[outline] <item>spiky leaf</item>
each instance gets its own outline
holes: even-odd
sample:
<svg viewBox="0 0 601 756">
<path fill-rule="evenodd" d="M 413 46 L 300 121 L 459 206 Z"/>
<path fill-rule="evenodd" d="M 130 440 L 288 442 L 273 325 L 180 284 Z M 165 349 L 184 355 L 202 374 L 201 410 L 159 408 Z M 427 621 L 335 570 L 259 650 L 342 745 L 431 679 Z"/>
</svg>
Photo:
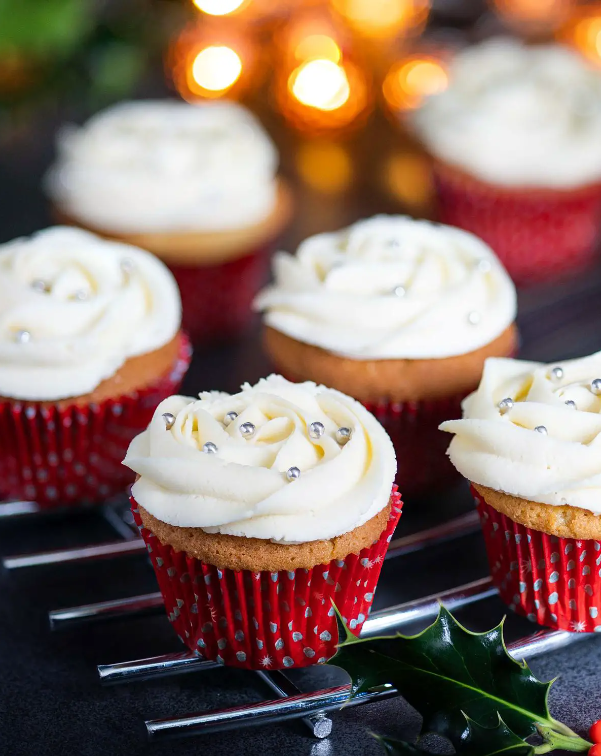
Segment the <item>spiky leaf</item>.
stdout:
<svg viewBox="0 0 601 756">
<path fill-rule="evenodd" d="M 534 747 L 525 741 L 510 730 L 499 716 L 497 726 L 491 728 L 483 727 L 476 722 L 466 717 L 464 731 L 461 735 L 459 741 L 455 744 L 456 752 L 462 756 L 533 756 L 535 752 Z"/>
<path fill-rule="evenodd" d="M 550 684 L 537 680 L 525 662 L 519 664 L 508 655 L 503 639 L 503 623 L 486 633 L 472 633 L 459 624 L 445 608 L 441 607 L 437 620 L 417 636 L 395 636 L 360 640 L 347 631 L 337 654 L 329 663 L 347 670 L 352 680 L 351 696 L 387 683 L 392 684 L 407 701 L 423 715 L 425 731 L 433 731 L 445 736 L 457 747 L 461 745 L 467 717 L 481 727 L 498 728 L 499 716 L 517 738 L 525 738 L 537 732 L 537 723 L 554 728 L 559 725 L 550 716 L 547 702 Z"/>
</svg>

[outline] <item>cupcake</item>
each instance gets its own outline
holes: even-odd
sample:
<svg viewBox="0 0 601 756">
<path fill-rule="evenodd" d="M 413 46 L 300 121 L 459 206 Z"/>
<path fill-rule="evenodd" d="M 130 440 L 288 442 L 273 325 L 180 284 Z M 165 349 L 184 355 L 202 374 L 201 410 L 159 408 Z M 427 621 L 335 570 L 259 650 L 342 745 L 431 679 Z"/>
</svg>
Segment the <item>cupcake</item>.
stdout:
<svg viewBox="0 0 601 756">
<path fill-rule="evenodd" d="M 216 392 L 202 393 L 199 400 L 175 395 L 160 403 L 147 430 L 134 439 L 123 463 L 139 475 L 132 489 L 132 509 L 152 560 L 169 618 L 183 643 L 206 659 L 249 669 L 299 667 L 324 662 L 336 652 L 337 630 L 334 603 L 353 632 L 358 634 L 370 610 L 382 563 L 402 506 L 394 484 L 395 454 L 385 430 L 363 406 L 341 393 L 312 383 L 293 384 L 274 374 L 234 395 Z"/>
<path fill-rule="evenodd" d="M 166 267 L 149 253 L 125 244 L 106 241 L 82 230 L 58 226 L 0 246 L 0 497 L 35 500 L 43 508 L 99 502 L 123 490 L 134 478 L 120 463 L 131 439 L 147 425 L 158 403 L 178 389 L 191 357 L 188 341 L 180 329 L 181 307 L 176 283 Z"/>
<path fill-rule="evenodd" d="M 492 577 L 502 599 L 515 611 L 540 624 L 564 630 L 589 632 L 601 630 L 601 458 L 598 450 L 601 437 L 601 352 L 589 357 L 549 365 L 505 359 L 488 359 L 479 389 L 464 401 L 463 419 L 443 423 L 440 429 L 455 434 L 448 450 L 452 463 L 471 482 L 485 537 Z"/>
<path fill-rule="evenodd" d="M 512 282 L 491 250 L 476 237 L 456 229 L 400 216 L 380 216 L 357 223 L 342 231 L 317 235 L 302 243 L 295 256 L 280 252 L 274 259 L 274 284 L 259 295 L 255 307 L 264 311 L 266 350 L 279 372 L 294 381 L 312 380 L 333 387 L 356 398 L 378 417 L 395 444 L 398 466 L 397 481 L 405 497 L 448 482 L 454 471 L 445 455 L 446 443 L 437 426 L 445 419 L 461 416 L 461 400 L 478 385 L 486 357 L 511 355 L 516 349 L 516 296 Z"/>
<path fill-rule="evenodd" d="M 526 283 L 556 276 L 586 264 L 592 259 L 601 223 L 601 73 L 591 69 L 581 57 L 561 45 L 527 46 L 519 41 L 500 38 L 469 48 L 457 55 L 450 68 L 448 90 L 430 98 L 410 117 L 410 127 L 433 157 L 441 220 L 475 233 L 492 247 L 515 280 Z"/>
<path fill-rule="evenodd" d="M 169 266 L 181 289 L 184 328 L 196 343 L 236 337 L 251 320 L 251 301 L 267 276 L 270 247 L 289 216 L 290 196 L 276 176 L 278 156 L 268 135 L 250 112 L 232 102 L 214 102 L 197 105 L 165 100 L 121 103 L 98 114 L 81 127 L 70 126 L 59 133 L 57 161 L 46 176 L 46 188 L 59 220 L 150 250 Z"/>
</svg>

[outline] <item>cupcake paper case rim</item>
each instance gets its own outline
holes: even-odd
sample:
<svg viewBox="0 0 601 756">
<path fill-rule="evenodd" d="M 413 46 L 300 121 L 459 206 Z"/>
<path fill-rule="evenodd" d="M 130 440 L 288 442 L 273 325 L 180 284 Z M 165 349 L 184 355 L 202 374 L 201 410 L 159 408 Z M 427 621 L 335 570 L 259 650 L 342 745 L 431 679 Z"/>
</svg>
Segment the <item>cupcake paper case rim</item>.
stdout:
<svg viewBox="0 0 601 756">
<path fill-rule="evenodd" d="M 359 553 L 308 569 L 276 572 L 218 569 L 160 542 L 156 536 L 143 526 L 135 499 L 131 497 L 132 511 L 145 543 L 161 589 L 168 617 L 182 642 L 201 657 L 227 665 L 250 669 L 269 669 L 298 668 L 326 661 L 336 653 L 337 625 L 332 603 L 336 604 L 351 631 L 358 635 L 371 607 L 380 572 L 390 540 L 402 511 L 402 500 L 395 485 L 390 500 L 391 508 L 388 523 L 376 541 Z"/>
<path fill-rule="evenodd" d="M 133 474 L 121 464 L 132 438 L 146 427 L 157 405 L 165 398 L 178 390 L 191 361 L 192 349 L 186 333 L 182 332 L 177 359 L 169 370 L 145 387 L 99 402 L 80 405 L 74 403 L 62 408 L 58 405 L 40 406 L 28 401 L 0 401 L 0 498 L 20 498 L 33 500 L 43 509 L 81 506 L 100 503 L 125 490 L 133 480 Z"/>
</svg>

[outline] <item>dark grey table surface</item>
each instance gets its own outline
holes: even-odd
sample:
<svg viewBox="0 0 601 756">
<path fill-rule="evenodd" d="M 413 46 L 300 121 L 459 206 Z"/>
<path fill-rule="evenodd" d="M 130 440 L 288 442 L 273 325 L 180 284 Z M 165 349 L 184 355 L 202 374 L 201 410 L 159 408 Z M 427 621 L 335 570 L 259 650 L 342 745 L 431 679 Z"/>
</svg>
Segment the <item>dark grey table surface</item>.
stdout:
<svg viewBox="0 0 601 756">
<path fill-rule="evenodd" d="M 334 733 L 325 741 L 315 741 L 298 722 L 160 744 L 147 744 L 143 719 L 187 714 L 261 700 L 271 696 L 254 674 L 222 669 L 165 680 L 102 689 L 97 680 L 96 665 L 156 655 L 182 649 L 164 616 L 86 627 L 55 635 L 48 631 L 47 610 L 157 590 L 153 575 L 143 556 L 77 567 L 38 570 L 0 579 L 0 754 L 13 756 L 82 755 L 141 756 L 236 754 L 240 756 L 280 753 L 296 756 L 379 755 L 380 751 L 368 730 L 409 738 L 418 731 L 419 718 L 399 699 L 334 714 Z M 519 292 L 522 357 L 549 360 L 583 355 L 601 349 L 601 261 L 595 269 L 563 283 Z M 385 563 L 375 603 L 376 609 L 448 588 L 488 574 L 483 542 L 478 534 L 430 550 Z M 33 130 L 0 150 L 0 242 L 45 226 L 51 221 L 37 183 L 50 155 L 50 126 Z M 550 697 L 553 715 L 581 733 L 601 715 L 599 645 L 593 637 L 577 646 L 533 660 L 532 668 L 544 680 L 560 675 Z M 83 513 L 67 518 L 48 518 L 0 524 L 0 555 L 93 543 L 114 538 L 114 533 L 98 514 Z M 326 199 L 298 186 L 296 218 L 286 240 L 289 247 L 309 233 L 339 226 L 376 211 L 400 210 L 359 179 L 345 196 Z M 191 394 L 207 389 L 236 390 L 242 381 L 254 381 L 269 371 L 256 331 L 237 345 L 197 353 L 184 387 Z M 465 485 L 426 500 L 406 501 L 401 526 L 403 534 L 445 520 L 472 507 Z M 499 621 L 506 610 L 498 599 L 492 599 L 460 612 L 458 617 L 473 629 L 484 629 Z M 346 679 L 340 671 L 323 668 L 304 674 L 301 683 L 307 690 Z M 510 615 L 506 630 L 510 639 L 533 632 L 529 622 Z M 294 156 L 296 144 L 288 145 L 287 155 Z M 283 167 L 292 173 L 292 158 Z"/>
</svg>

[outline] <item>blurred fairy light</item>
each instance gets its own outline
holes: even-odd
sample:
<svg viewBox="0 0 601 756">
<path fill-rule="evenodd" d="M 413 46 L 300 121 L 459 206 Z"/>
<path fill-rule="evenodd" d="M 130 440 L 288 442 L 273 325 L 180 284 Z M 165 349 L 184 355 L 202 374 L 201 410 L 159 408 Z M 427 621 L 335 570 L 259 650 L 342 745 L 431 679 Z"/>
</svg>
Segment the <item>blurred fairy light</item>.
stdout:
<svg viewBox="0 0 601 756">
<path fill-rule="evenodd" d="M 523 33 L 544 34 L 554 31 L 568 17 L 573 0 L 493 0 L 494 6 L 497 12 L 508 25 Z"/>
<path fill-rule="evenodd" d="M 353 176 L 353 168 L 350 156 L 344 145 L 337 141 L 318 139 L 303 142 L 299 147 L 296 157 L 297 169 L 304 182 L 314 189 L 325 194 L 335 194 L 343 192 L 349 185 Z"/>
<path fill-rule="evenodd" d="M 434 193 L 429 162 L 425 156 L 416 152 L 404 152 L 390 155 L 384 166 L 383 175 L 384 188 L 406 209 L 415 213 L 424 213 L 427 217 L 432 209 Z"/>
<path fill-rule="evenodd" d="M 448 75 L 443 62 L 433 57 L 416 55 L 399 61 L 392 66 L 385 78 L 383 85 L 383 95 L 388 105 L 394 112 L 410 110 L 419 107 L 425 98 L 443 91 L 448 87 Z"/>
<path fill-rule="evenodd" d="M 289 81 L 289 88 L 297 100 L 303 104 L 324 111 L 329 111 L 338 109 L 348 101 L 350 94 L 349 82 L 344 68 L 331 60 L 323 59 L 314 59 L 301 64 L 291 75 Z"/>
<path fill-rule="evenodd" d="M 247 4 L 248 0 L 192 0 L 195 6 L 204 13 L 215 16 L 224 16 L 235 12 L 239 10 L 245 5 Z"/>
<path fill-rule="evenodd" d="M 595 4 L 583 8 L 576 12 L 559 35 L 560 39 L 574 47 L 590 62 L 597 66 L 601 66 L 601 4 Z"/>
<path fill-rule="evenodd" d="M 340 48 L 334 39 L 325 34 L 310 34 L 299 41 L 295 48 L 295 57 L 297 60 L 306 61 L 318 59 L 322 59 L 336 63 L 340 62 L 342 55 Z"/>
<path fill-rule="evenodd" d="M 427 18 L 429 10 L 429 2 L 425 0 L 333 0 L 334 7 L 359 34 L 368 37 L 384 37 L 396 35 L 403 32 L 414 31 L 422 27 Z"/>
<path fill-rule="evenodd" d="M 202 90 L 218 95 L 230 89 L 238 79 L 242 71 L 242 62 L 238 54 L 228 46 L 209 46 L 198 52 L 192 63 L 191 74 L 194 81 Z"/>
</svg>

